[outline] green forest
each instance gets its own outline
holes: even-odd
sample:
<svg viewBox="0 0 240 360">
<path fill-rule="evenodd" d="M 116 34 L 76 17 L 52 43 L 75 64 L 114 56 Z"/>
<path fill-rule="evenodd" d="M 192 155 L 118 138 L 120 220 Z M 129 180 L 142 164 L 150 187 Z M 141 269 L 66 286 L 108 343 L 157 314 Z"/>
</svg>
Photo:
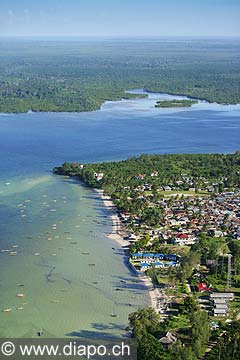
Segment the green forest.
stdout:
<svg viewBox="0 0 240 360">
<path fill-rule="evenodd" d="M 240 329 L 240 321 L 234 321 L 230 324 L 226 325 L 224 322 L 220 322 L 220 328 L 216 331 L 210 331 L 209 322 L 209 318 L 206 312 L 200 311 L 196 302 L 190 297 L 186 297 L 185 304 L 181 306 L 187 311 L 187 321 L 183 329 L 177 329 L 180 336 L 177 342 L 171 345 L 167 348 L 162 345 L 159 340 L 164 332 L 169 331 L 174 325 L 177 326 L 176 320 L 174 323 L 173 317 L 164 322 L 160 322 L 160 316 L 152 309 L 141 309 L 129 315 L 129 327 L 133 332 L 133 337 L 136 339 L 138 347 L 138 360 L 196 360 L 200 359 L 211 360 L 215 359 L 224 360 L 240 360 L 240 343 L 239 339 Z M 205 353 L 209 340 L 214 344 L 217 340 L 217 345 Z M 202 357 L 203 353 L 206 356 Z"/>
<path fill-rule="evenodd" d="M 179 185 L 177 182 L 182 180 L 187 177 L 193 179 L 195 190 L 199 187 L 204 188 L 204 178 L 216 183 L 216 191 L 221 192 L 222 188 L 230 188 L 240 186 L 240 180 L 239 176 L 240 168 L 240 153 L 239 151 L 234 154 L 180 154 L 158 155 L 150 155 L 144 154 L 138 157 L 133 157 L 126 160 L 115 162 L 107 162 L 90 164 L 86 164 L 81 168 L 78 163 L 69 163 L 65 162 L 62 166 L 54 169 L 54 173 L 65 175 L 76 176 L 90 187 L 101 188 L 114 198 L 126 192 L 128 197 L 128 188 L 133 189 L 143 182 L 145 184 L 151 185 L 153 190 L 160 186 L 168 186 L 177 187 L 181 190 L 188 190 L 189 186 L 184 181 Z M 97 180 L 93 173 L 104 173 L 102 180 Z M 144 177 L 141 179 L 137 178 L 140 173 Z M 152 176 L 154 171 L 158 176 Z"/>
<path fill-rule="evenodd" d="M 0 39 L 0 112 L 55 111 L 89 111 L 99 109 L 106 100 L 117 100 L 123 98 L 135 97 L 136 95 L 126 93 L 127 90 L 141 88 L 150 91 L 185 95 L 214 102 L 231 104 L 240 103 L 240 62 L 239 55 L 240 43 L 238 39 L 224 40 L 145 39 L 91 40 L 54 41 L 32 40 L 8 40 Z"/>
</svg>

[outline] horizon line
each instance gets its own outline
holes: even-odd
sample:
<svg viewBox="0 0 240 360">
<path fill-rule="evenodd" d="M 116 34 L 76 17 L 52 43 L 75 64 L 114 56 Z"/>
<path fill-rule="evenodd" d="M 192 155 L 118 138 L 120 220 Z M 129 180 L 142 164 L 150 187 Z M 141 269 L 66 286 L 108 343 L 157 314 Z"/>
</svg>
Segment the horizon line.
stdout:
<svg viewBox="0 0 240 360">
<path fill-rule="evenodd" d="M 0 39 L 5 39 L 3 38 L 10 39 L 119 39 L 117 38 L 124 39 L 180 39 L 224 39 L 228 38 L 232 39 L 240 38 L 240 35 L 0 35 Z"/>
</svg>

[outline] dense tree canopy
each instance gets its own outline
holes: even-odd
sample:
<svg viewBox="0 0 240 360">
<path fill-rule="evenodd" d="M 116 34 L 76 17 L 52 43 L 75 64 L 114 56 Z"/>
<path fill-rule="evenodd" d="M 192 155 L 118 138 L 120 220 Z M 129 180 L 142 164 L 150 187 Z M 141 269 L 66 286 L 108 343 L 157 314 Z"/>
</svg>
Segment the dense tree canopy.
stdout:
<svg viewBox="0 0 240 360">
<path fill-rule="evenodd" d="M 153 40 L 137 41 L 123 40 L 87 41 L 35 41 L 23 40 L 7 42 L 2 39 L 0 45 L 0 112 L 25 112 L 31 109 L 35 111 L 86 111 L 98 109 L 105 100 L 115 100 L 134 95 L 125 94 L 125 90 L 143 88 L 150 91 L 165 92 L 175 94 L 184 94 L 196 98 L 223 103 L 240 103 L 239 73 L 239 40 L 168 40 L 157 39 Z"/>
<path fill-rule="evenodd" d="M 143 209 L 145 204 L 138 198 L 138 202 L 134 201 L 134 204 L 130 205 L 129 199 L 139 196 L 133 191 L 129 193 L 129 189 L 133 189 L 144 184 L 150 184 L 154 193 L 154 189 L 160 186 L 167 186 L 165 185 L 175 186 L 177 181 L 182 181 L 185 177 L 189 177 L 194 182 L 198 182 L 198 186 L 204 186 L 203 178 L 213 182 L 224 183 L 224 187 L 230 188 L 234 186 L 236 187 L 240 185 L 240 179 L 239 175 L 240 167 L 240 153 L 239 151 L 234 154 L 182 154 L 160 155 L 144 155 L 117 162 L 110 162 L 91 164 L 86 164 L 82 170 L 78 164 L 64 163 L 60 168 L 55 168 L 55 172 L 61 174 L 77 176 L 87 184 L 92 187 L 101 188 L 105 189 L 113 198 L 119 200 L 119 208 L 139 205 Z M 104 177 L 99 181 L 94 176 L 95 172 L 100 173 L 104 173 Z M 183 180 L 182 185 L 177 186 L 184 191 L 186 185 Z M 151 176 L 152 172 L 157 172 L 156 178 Z M 138 178 L 140 173 L 143 178 Z M 153 215 L 155 210 L 151 210 Z"/>
</svg>

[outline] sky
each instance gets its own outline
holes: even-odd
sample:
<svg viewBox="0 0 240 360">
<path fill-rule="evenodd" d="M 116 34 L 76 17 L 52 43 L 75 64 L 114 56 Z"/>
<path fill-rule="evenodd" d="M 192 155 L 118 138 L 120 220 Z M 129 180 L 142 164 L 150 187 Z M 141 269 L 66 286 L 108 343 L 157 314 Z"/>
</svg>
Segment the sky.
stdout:
<svg viewBox="0 0 240 360">
<path fill-rule="evenodd" d="M 240 36 L 240 0 L 0 0 L 0 36 L 94 36 L 108 36 L 112 37 L 121 36 L 127 36 L 131 37 L 142 36 Z"/>
</svg>

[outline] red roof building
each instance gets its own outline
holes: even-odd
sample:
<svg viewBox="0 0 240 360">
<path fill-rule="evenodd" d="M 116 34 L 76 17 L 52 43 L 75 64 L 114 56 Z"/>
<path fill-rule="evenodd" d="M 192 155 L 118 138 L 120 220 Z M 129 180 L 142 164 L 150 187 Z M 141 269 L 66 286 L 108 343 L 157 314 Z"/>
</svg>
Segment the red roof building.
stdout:
<svg viewBox="0 0 240 360">
<path fill-rule="evenodd" d="M 178 234 L 177 233 L 176 238 L 183 239 L 188 239 L 189 236 L 188 235 L 183 233 L 184 234 Z"/>
<path fill-rule="evenodd" d="M 209 288 L 205 282 L 203 282 L 198 284 L 197 283 L 197 287 L 199 292 L 210 291 L 213 289 L 211 288 Z"/>
</svg>

